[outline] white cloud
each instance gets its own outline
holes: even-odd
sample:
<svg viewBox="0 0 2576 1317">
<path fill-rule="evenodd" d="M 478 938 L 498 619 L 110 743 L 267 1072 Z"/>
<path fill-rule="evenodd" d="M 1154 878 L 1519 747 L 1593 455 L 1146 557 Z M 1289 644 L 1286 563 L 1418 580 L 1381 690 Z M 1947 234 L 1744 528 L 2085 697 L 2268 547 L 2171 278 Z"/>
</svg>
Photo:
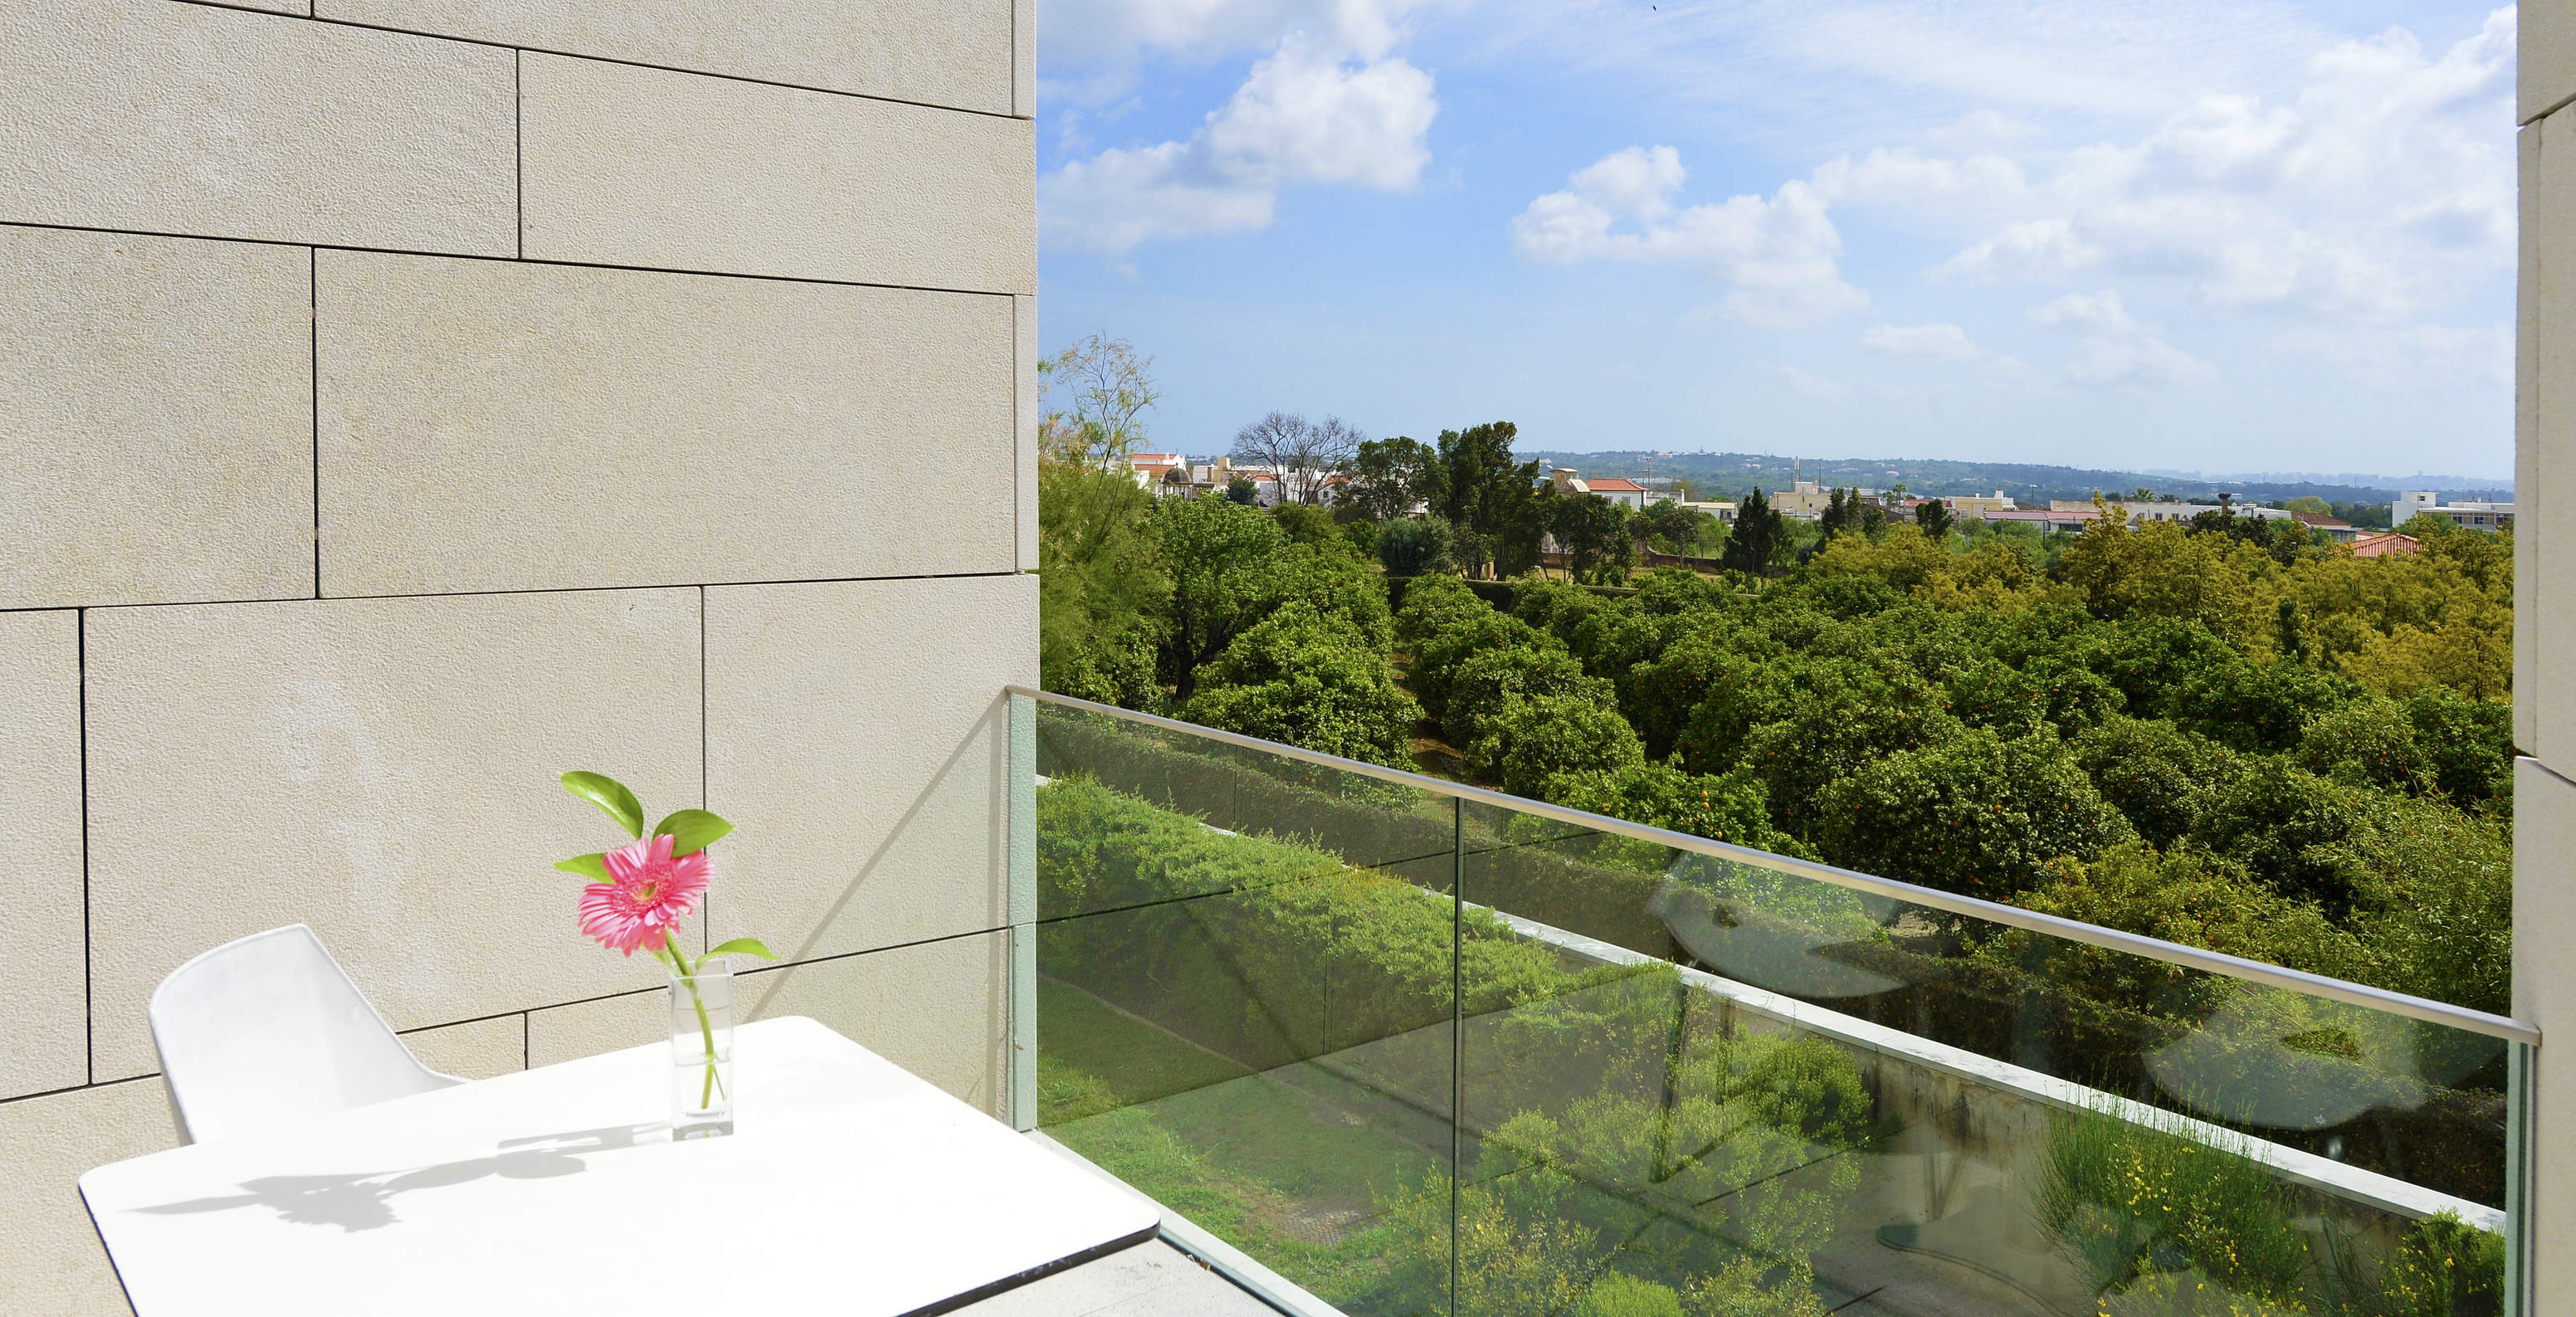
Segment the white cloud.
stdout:
<svg viewBox="0 0 2576 1317">
<path fill-rule="evenodd" d="M 2073 293 L 2029 310 L 2026 315 L 2034 323 L 2081 336 L 2062 370 L 2070 382 L 2097 386 L 2192 383 L 2216 376 L 2215 368 L 2164 341 L 2127 311 L 2115 289 L 2093 294 Z"/>
<path fill-rule="evenodd" d="M 1788 328 L 1814 324 L 1867 303 L 1867 295 L 1841 280 L 1838 263 L 1841 242 L 1819 190 L 1805 181 L 1786 182 L 1770 200 L 1750 194 L 1676 210 L 1672 199 L 1688 175 L 1675 148 L 1631 146 L 1570 175 L 1569 189 L 1536 197 L 1508 226 L 1514 251 L 1523 260 L 1548 264 L 1612 260 L 1688 265 L 1732 287 L 1717 309 L 1724 318 L 1764 327 Z"/>
<path fill-rule="evenodd" d="M 1135 85 L 1144 62 L 1158 57 L 1197 64 L 1271 48 L 1293 35 L 1304 34 L 1318 46 L 1345 52 L 1365 63 L 1381 59 L 1401 42 L 1416 0 L 1041 0 L 1038 10 L 1039 40 L 1047 61 L 1046 94 L 1094 105 L 1123 95 Z"/>
<path fill-rule="evenodd" d="M 2403 318 L 2465 281 L 2509 267 L 2513 257 L 2514 163 L 2500 124 L 2512 94 L 2516 41 L 2513 9 L 2490 13 L 2481 31 L 2433 58 L 2404 30 L 2334 44 L 2306 61 L 2304 83 L 2286 104 L 2242 94 L 2203 92 L 2136 141 L 2079 147 L 2034 168 L 1980 157 L 1949 161 L 1884 152 L 1817 172 L 1839 202 L 1899 207 L 1971 222 L 1983 211 L 1985 232 L 1935 269 L 1934 276 L 1975 283 L 2060 282 L 2093 273 L 2170 279 L 2207 307 L 2258 310 L 2325 322 L 2382 323 Z"/>
<path fill-rule="evenodd" d="M 1950 362 L 1973 362 L 1984 356 L 1958 325 L 1932 324 L 1904 327 L 1883 324 L 1864 331 L 1861 340 L 1863 347 L 1891 356 Z"/>
<path fill-rule="evenodd" d="M 1040 181 L 1041 231 L 1051 245 L 1117 255 L 1149 240 L 1256 230 L 1271 223 L 1279 190 L 1302 184 L 1340 184 L 1400 192 L 1416 185 L 1430 155 L 1424 140 L 1438 110 L 1432 75 L 1395 56 L 1364 62 L 1341 58 L 1341 51 L 1294 35 L 1253 66 L 1245 82 L 1190 140 L 1137 148 L 1115 148 L 1069 163 Z"/>
</svg>

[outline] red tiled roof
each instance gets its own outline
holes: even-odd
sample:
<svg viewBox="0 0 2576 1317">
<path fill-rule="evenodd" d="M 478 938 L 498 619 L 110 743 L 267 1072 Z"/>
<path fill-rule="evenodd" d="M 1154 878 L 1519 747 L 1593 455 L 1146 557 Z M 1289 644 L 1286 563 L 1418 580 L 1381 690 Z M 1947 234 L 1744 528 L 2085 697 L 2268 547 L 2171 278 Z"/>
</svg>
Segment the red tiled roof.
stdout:
<svg viewBox="0 0 2576 1317">
<path fill-rule="evenodd" d="M 2353 544 L 2354 557 L 2369 558 L 2390 555 L 2414 555 L 2421 545 L 2412 536 L 2391 532 L 2359 537 Z"/>
<path fill-rule="evenodd" d="M 1644 492 L 1642 487 L 1624 478 L 1602 478 L 1588 480 L 1584 482 L 1591 492 Z"/>
</svg>

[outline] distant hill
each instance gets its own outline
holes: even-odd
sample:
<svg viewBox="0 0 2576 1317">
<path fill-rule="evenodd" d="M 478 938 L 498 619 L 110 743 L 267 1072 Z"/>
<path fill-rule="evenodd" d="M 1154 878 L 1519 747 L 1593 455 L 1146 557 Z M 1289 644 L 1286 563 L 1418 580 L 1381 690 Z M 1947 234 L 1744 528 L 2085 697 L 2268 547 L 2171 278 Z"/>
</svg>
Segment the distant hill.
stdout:
<svg viewBox="0 0 2576 1317">
<path fill-rule="evenodd" d="M 1796 459 L 1766 454 L 1623 451 L 1583 453 L 1522 449 L 1518 455 L 1577 469 L 1586 475 L 1688 479 L 1695 495 L 1731 499 L 1756 486 L 1768 490 L 1785 488 L 1797 477 L 1829 485 L 1884 489 L 1900 483 L 1917 495 L 2003 494 L 2025 502 L 2088 498 L 2097 491 L 2123 496 L 2143 487 L 2159 495 L 2208 502 L 2222 492 L 2266 505 L 2310 495 L 2332 504 L 2387 505 L 2403 489 L 2445 491 L 2445 501 L 2512 497 L 2511 482 L 2481 483 L 2457 477 L 2396 477 L 2358 474 L 2270 473 L 2218 478 L 2171 471 L 2118 471 L 2042 465 L 1907 458 Z"/>
</svg>

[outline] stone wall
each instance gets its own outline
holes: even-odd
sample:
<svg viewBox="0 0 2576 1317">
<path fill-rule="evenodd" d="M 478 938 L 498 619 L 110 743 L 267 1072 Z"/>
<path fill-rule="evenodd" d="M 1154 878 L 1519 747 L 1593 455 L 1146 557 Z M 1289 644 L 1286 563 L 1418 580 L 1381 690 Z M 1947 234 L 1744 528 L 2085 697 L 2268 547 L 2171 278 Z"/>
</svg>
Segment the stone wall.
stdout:
<svg viewBox="0 0 2576 1317">
<path fill-rule="evenodd" d="M 620 775 L 657 811 L 702 804 L 734 820 L 699 938 L 757 934 L 799 962 L 751 981 L 753 1014 L 811 1014 L 996 1114 L 1004 1100 L 1006 683 L 1034 684 L 1034 85 L 1032 0 L 602 0 L 242 0 L 0 0 L 0 802 L 0 843 L 14 871 L 0 954 L 16 971 L 0 1048 L 0 1311 L 63 1314 L 126 1310 L 71 1186 L 81 1170 L 173 1142 L 143 1004 L 170 968 L 236 935 L 307 922 L 429 1065 L 479 1077 L 659 1037 L 658 969 L 587 944 L 554 859 L 607 844 L 612 825 L 552 783 L 570 767 Z"/>
<path fill-rule="evenodd" d="M 2522 752 L 2515 781 L 2515 1015 L 2539 1025 L 2546 1039 L 2538 1055 L 2529 1259 L 2535 1314 L 2576 1313 L 2576 959 L 2566 955 L 2565 931 L 2576 919 L 2576 883 L 2568 861 L 2576 842 L 2576 105 L 2576 12 L 2561 4 L 2523 5 L 2519 17 L 2520 261 L 2516 383 L 2517 454 L 2515 739 Z"/>
</svg>

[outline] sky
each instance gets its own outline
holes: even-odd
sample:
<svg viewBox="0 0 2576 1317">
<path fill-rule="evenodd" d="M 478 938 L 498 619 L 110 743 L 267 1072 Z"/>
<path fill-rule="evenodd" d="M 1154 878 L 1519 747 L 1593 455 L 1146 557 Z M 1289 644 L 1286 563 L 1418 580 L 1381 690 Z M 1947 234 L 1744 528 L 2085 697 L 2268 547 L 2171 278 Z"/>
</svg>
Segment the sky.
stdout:
<svg viewBox="0 0 2576 1317">
<path fill-rule="evenodd" d="M 1525 450 L 1630 449 L 1943 458 L 2223 473 L 2270 469 L 2511 476 L 2515 10 L 2470 4 L 2240 0 L 1571 0 L 1039 0 L 1040 335 L 1044 352 L 1100 331 L 1150 357 L 1163 400 L 1146 419 L 1153 448 L 1211 455 L 1268 410 L 1337 416 L 1379 437 L 1512 420 Z"/>
</svg>

